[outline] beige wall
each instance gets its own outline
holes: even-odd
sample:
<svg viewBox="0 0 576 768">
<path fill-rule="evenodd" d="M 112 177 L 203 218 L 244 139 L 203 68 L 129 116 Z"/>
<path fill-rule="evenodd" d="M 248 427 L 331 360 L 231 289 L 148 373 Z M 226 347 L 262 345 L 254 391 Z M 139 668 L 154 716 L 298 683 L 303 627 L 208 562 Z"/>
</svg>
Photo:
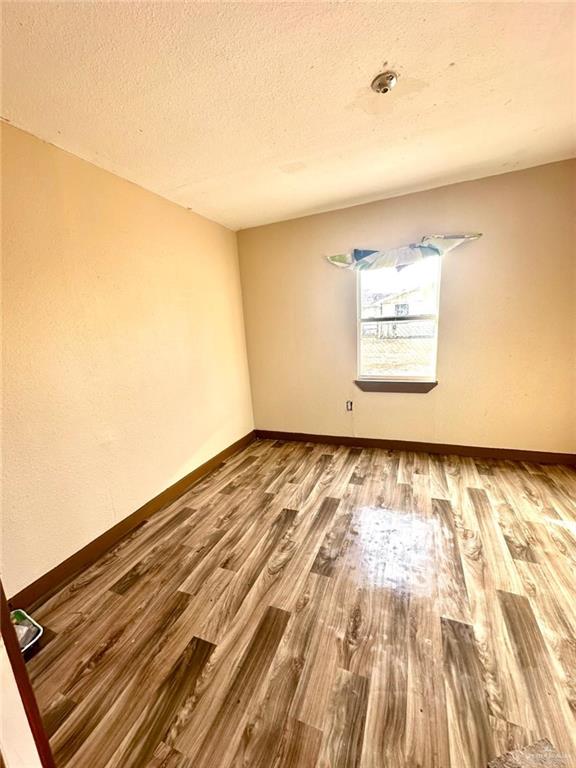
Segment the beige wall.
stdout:
<svg viewBox="0 0 576 768">
<path fill-rule="evenodd" d="M 235 234 L 228 230 L 15 129 L 2 128 L 3 191 L 2 226 L 4 267 L 3 578 L 8 595 L 19 590 L 253 428 Z"/>
<path fill-rule="evenodd" d="M 576 259 L 575 198 L 576 161 L 569 161 L 239 232 L 240 261 L 256 427 L 263 429 L 566 452 L 575 450 Z M 355 246 L 369 248 L 390 247 L 418 240 L 425 233 L 481 230 L 485 237 L 450 254 L 444 260 L 441 290 L 438 371 L 439 386 L 427 394 L 364 393 L 355 387 L 355 274 L 329 266 L 323 257 Z M 354 400 L 354 413 L 345 413 L 345 400 Z"/>
</svg>

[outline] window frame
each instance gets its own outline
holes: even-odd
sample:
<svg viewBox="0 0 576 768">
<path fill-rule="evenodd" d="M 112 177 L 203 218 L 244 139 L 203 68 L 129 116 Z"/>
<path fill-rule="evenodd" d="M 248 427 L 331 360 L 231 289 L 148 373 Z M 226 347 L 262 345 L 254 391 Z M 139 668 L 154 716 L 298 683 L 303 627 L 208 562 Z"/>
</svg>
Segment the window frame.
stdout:
<svg viewBox="0 0 576 768">
<path fill-rule="evenodd" d="M 439 336 L 439 325 L 440 297 L 442 273 L 442 262 L 440 257 L 429 257 L 439 259 L 435 309 L 435 314 L 398 316 L 393 318 L 362 318 L 362 294 L 361 287 L 362 273 L 369 270 L 358 270 L 356 276 L 356 381 L 359 385 L 363 382 L 389 384 L 400 384 L 404 383 L 413 384 L 421 383 L 425 385 L 437 383 L 437 367 Z M 361 370 L 361 335 L 362 323 L 388 321 L 403 322 L 420 319 L 435 319 L 435 342 L 433 348 L 432 371 L 431 375 L 425 376 L 412 376 L 404 375 L 400 376 L 362 375 Z M 364 391 L 376 391 L 378 390 L 367 387 Z M 408 389 L 405 391 L 420 391 L 416 389 Z M 430 391 L 424 387 L 421 391 Z"/>
</svg>

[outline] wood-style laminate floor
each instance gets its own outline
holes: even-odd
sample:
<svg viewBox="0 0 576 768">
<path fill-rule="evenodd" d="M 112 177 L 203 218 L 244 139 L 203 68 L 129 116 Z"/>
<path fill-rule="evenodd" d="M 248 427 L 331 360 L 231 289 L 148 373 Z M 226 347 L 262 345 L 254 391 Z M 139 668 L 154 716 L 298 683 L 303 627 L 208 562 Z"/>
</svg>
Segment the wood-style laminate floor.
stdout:
<svg viewBox="0 0 576 768">
<path fill-rule="evenodd" d="M 547 736 L 569 765 L 576 766 L 576 617 L 574 588 L 576 567 L 576 473 L 565 467 L 322 445 L 257 441 L 166 509 L 152 517 L 109 553 L 35 612 L 54 637 L 28 665 L 58 766 L 80 768 L 408 768 L 483 768 L 496 755 Z"/>
</svg>

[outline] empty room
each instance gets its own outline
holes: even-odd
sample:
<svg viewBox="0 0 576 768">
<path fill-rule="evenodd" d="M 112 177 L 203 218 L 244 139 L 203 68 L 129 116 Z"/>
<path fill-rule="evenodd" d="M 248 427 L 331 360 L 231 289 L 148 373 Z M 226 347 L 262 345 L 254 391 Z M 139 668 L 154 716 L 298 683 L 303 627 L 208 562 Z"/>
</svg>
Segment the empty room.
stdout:
<svg viewBox="0 0 576 768">
<path fill-rule="evenodd" d="M 283 2 L 228 2 L 4 0 L 1 9 L 2 477 L 0 765 L 10 768 L 576 768 L 576 3 L 557 2 Z"/>
</svg>

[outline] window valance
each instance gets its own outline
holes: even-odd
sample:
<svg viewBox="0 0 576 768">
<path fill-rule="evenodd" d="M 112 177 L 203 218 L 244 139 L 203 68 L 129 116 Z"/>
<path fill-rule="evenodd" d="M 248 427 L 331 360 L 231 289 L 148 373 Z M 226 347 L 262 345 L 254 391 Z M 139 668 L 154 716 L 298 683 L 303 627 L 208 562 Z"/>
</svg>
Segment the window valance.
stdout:
<svg viewBox="0 0 576 768">
<path fill-rule="evenodd" d="M 330 263 L 339 267 L 354 270 L 377 269 L 393 267 L 399 269 L 415 263 L 425 258 L 433 256 L 442 256 L 465 242 L 480 238 L 482 233 L 469 233 L 467 234 L 451 234 L 427 235 L 418 243 L 382 251 L 380 250 L 354 249 L 347 253 L 334 255 L 326 257 Z"/>
</svg>

